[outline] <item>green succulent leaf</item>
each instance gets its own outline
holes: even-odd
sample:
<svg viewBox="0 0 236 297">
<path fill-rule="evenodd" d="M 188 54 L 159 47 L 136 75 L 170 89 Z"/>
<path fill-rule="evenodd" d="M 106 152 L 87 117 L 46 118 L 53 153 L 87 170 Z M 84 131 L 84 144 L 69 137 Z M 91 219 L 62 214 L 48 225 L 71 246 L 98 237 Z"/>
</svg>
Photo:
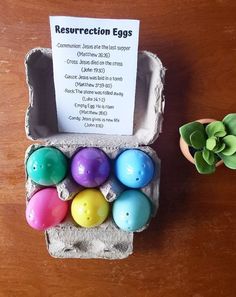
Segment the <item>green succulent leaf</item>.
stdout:
<svg viewBox="0 0 236 297">
<path fill-rule="evenodd" d="M 235 135 L 236 137 L 236 113 L 231 113 L 233 114 L 228 114 L 223 120 L 223 122 L 225 126 L 228 133 L 228 134 L 233 135 Z"/>
<path fill-rule="evenodd" d="M 210 152 L 205 146 L 202 152 L 202 155 L 205 161 L 206 161 L 206 163 L 209 158 Z"/>
<path fill-rule="evenodd" d="M 205 146 L 206 142 L 206 140 L 205 135 L 201 132 L 197 130 L 193 132 L 190 136 L 190 142 L 192 147 L 196 149 L 201 149 Z"/>
<path fill-rule="evenodd" d="M 227 135 L 227 134 L 226 130 L 222 131 L 219 131 L 215 133 L 215 136 L 218 137 L 223 137 Z"/>
<path fill-rule="evenodd" d="M 236 136 L 232 135 L 228 135 L 223 138 L 223 142 L 225 143 L 225 149 L 221 151 L 221 153 L 227 156 L 233 155 L 236 151 Z"/>
<path fill-rule="evenodd" d="M 205 147 L 202 152 L 203 159 L 206 160 L 204 161 L 210 165 L 212 165 L 216 163 L 216 159 L 214 154 L 213 152 L 208 150 Z"/>
<path fill-rule="evenodd" d="M 190 136 L 193 132 L 198 131 L 202 134 L 202 137 L 205 137 L 205 131 L 204 127 L 201 123 L 197 122 L 192 122 L 187 124 L 186 124 L 182 126 L 179 128 L 179 132 L 181 136 L 188 145 L 191 146 L 190 137 Z"/>
<path fill-rule="evenodd" d="M 226 146 L 226 144 L 224 143 L 218 143 L 216 147 L 215 147 L 213 151 L 215 152 L 213 153 L 218 153 L 224 150 Z"/>
<path fill-rule="evenodd" d="M 231 169 L 236 169 L 236 153 L 232 154 L 234 155 L 228 156 L 221 153 L 218 154 L 219 156 L 223 161 L 226 167 L 230 168 Z"/>
<path fill-rule="evenodd" d="M 198 172 L 202 174 L 210 174 L 215 172 L 215 164 L 211 165 L 210 165 L 204 160 L 202 152 L 198 151 L 194 154 L 195 165 L 197 169 Z"/>
<path fill-rule="evenodd" d="M 206 132 L 209 138 L 211 138 L 213 136 L 222 137 L 226 135 L 227 134 L 225 128 L 224 124 L 220 121 L 215 121 L 211 123 L 206 126 Z"/>
<path fill-rule="evenodd" d="M 206 148 L 211 151 L 215 148 L 217 144 L 217 140 L 216 137 L 211 137 L 207 139 L 206 144 Z"/>
</svg>

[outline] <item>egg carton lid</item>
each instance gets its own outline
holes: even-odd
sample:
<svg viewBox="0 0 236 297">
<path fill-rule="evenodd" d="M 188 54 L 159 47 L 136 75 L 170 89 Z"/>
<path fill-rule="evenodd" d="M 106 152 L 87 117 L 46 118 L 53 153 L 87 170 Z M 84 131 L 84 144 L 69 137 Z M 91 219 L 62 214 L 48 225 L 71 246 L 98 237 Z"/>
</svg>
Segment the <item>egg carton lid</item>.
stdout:
<svg viewBox="0 0 236 297">
<path fill-rule="evenodd" d="M 114 135 L 75 133 L 62 133 L 58 131 L 57 117 L 53 74 L 52 53 L 51 49 L 45 48 L 34 48 L 28 52 L 25 58 L 26 74 L 26 79 L 29 89 L 29 105 L 26 112 L 25 124 L 27 137 L 32 140 L 40 140 L 52 145 L 65 144 L 71 144 L 83 146 L 112 147 L 123 147 L 145 145 L 153 143 L 161 131 L 163 116 L 164 104 L 163 85 L 165 70 L 157 56 L 150 52 L 144 51 L 138 53 L 137 81 L 136 86 L 133 135 L 129 136 L 125 135 Z"/>
</svg>

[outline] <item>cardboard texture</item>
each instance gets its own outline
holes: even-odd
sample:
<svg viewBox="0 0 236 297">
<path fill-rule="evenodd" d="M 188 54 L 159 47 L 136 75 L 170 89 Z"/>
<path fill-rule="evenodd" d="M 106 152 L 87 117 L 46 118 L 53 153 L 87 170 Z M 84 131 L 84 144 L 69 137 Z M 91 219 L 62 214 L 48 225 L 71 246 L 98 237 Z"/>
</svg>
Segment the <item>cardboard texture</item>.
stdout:
<svg viewBox="0 0 236 297">
<path fill-rule="evenodd" d="M 153 216 L 155 216 L 158 208 L 159 196 L 160 168 L 160 161 L 155 151 L 146 145 L 155 141 L 161 131 L 164 106 L 163 85 L 165 70 L 160 61 L 154 54 L 145 51 L 138 54 L 138 64 L 134 119 L 134 132 L 132 136 L 65 133 L 58 133 L 57 123 L 51 49 L 35 48 L 27 54 L 25 59 L 27 84 L 29 88 L 29 106 L 26 113 L 26 136 L 33 140 L 39 140 L 42 144 L 33 144 L 27 150 L 25 156 L 25 162 L 33 151 L 41 146 L 53 146 L 59 148 L 69 159 L 79 148 L 87 146 L 101 148 L 111 159 L 115 159 L 120 152 L 127 148 L 138 148 L 148 153 L 152 158 L 156 166 L 155 175 L 151 183 L 141 189 L 145 194 L 149 196 L 153 204 Z M 75 224 L 69 213 L 66 220 L 57 226 L 48 229 L 45 234 L 48 251 L 53 257 L 66 258 L 90 258 L 121 259 L 130 255 L 133 251 L 133 233 L 120 230 L 114 223 L 110 215 L 108 220 L 101 225 L 93 228 L 82 228 Z M 75 183 L 70 175 L 56 186 L 59 196 L 62 200 L 70 200 L 83 188 Z M 114 201 L 125 188 L 115 177 L 111 176 L 106 183 L 98 188 L 109 202 Z M 26 204 L 34 193 L 43 187 L 36 184 L 26 175 Z M 148 225 L 137 231 L 143 231 Z"/>
</svg>

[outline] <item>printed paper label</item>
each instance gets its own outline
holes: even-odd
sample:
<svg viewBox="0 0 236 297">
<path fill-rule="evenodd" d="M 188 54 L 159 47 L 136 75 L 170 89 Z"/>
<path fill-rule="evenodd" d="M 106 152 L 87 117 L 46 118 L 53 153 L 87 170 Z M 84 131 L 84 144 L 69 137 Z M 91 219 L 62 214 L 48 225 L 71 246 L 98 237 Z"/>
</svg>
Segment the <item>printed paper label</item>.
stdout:
<svg viewBox="0 0 236 297">
<path fill-rule="evenodd" d="M 51 16 L 50 23 L 52 44 L 53 66 L 58 124 L 59 132 L 93 133 L 100 134 L 127 135 L 132 135 L 133 131 L 133 118 L 135 98 L 137 67 L 138 40 L 139 34 L 139 20 L 98 19 L 56 16 Z"/>
</svg>

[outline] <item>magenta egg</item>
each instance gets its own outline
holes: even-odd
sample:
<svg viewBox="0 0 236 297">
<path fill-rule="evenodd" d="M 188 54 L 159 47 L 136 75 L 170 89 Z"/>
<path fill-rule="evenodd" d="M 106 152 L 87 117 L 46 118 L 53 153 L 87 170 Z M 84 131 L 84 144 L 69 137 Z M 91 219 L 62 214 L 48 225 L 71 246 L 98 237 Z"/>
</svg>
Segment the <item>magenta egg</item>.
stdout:
<svg viewBox="0 0 236 297">
<path fill-rule="evenodd" d="M 39 230 L 45 230 L 50 227 L 54 226 L 60 223 L 65 217 L 67 213 L 68 209 L 68 202 L 61 200 L 58 195 L 56 188 L 45 188 L 35 193 L 30 200 L 27 206 L 26 211 L 26 219 L 29 225 L 33 228 Z"/>
</svg>

